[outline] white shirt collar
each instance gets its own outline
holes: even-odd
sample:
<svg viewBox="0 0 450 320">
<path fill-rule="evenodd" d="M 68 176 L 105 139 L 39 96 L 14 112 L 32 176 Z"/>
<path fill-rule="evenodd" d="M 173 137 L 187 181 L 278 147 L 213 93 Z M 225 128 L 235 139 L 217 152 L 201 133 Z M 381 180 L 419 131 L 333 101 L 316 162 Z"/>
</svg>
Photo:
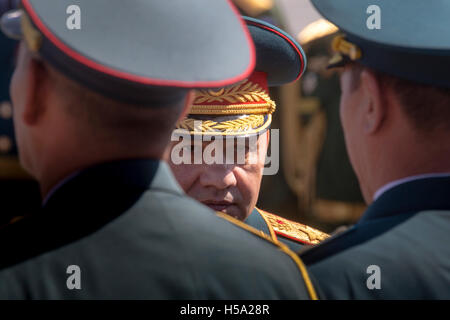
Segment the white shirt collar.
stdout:
<svg viewBox="0 0 450 320">
<path fill-rule="evenodd" d="M 378 199 L 382 194 L 391 189 L 399 185 L 416 180 L 429 178 L 442 177 L 450 177 L 450 173 L 446 172 L 448 173 L 432 173 L 416 175 L 407 177 L 397 180 L 391 182 L 386 184 L 376 191 L 373 198 L 374 201 Z"/>
</svg>

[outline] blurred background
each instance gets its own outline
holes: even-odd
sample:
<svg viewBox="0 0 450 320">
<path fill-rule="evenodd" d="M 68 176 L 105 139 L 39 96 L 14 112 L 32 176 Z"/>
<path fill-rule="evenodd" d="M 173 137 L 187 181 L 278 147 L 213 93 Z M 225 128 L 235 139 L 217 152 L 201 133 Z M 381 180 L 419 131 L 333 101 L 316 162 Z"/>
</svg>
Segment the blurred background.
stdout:
<svg viewBox="0 0 450 320">
<path fill-rule="evenodd" d="M 301 79 L 295 83 L 271 90 L 272 99 L 277 102 L 277 110 L 274 116 L 272 128 L 280 129 L 280 172 L 273 176 L 264 176 L 258 203 L 258 207 L 289 219 L 313 226 L 327 232 L 333 232 L 338 226 L 354 224 L 365 209 L 358 182 L 349 162 L 345 147 L 342 129 L 339 118 L 339 102 L 340 98 L 339 75 L 334 71 L 325 70 L 331 56 L 330 47 L 336 28 L 321 17 L 308 0 L 233 0 L 242 14 L 265 20 L 285 30 L 303 46 L 308 59 L 307 70 Z"/>
</svg>

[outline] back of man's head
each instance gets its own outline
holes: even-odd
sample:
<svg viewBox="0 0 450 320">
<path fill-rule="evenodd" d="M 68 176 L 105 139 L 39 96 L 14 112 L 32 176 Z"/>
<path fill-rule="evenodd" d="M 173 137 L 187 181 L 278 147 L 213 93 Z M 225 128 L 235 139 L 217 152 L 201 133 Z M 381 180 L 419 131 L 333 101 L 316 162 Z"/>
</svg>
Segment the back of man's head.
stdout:
<svg viewBox="0 0 450 320">
<path fill-rule="evenodd" d="M 79 128 L 93 134 L 92 140 L 99 136 L 109 136 L 116 139 L 117 144 L 136 145 L 146 145 L 152 149 L 159 150 L 161 145 L 167 145 L 172 131 L 183 110 L 188 90 L 176 90 L 160 93 L 160 97 L 155 97 L 155 103 L 137 104 L 115 100 L 93 91 L 68 78 L 53 68 L 48 67 L 51 84 L 60 103 L 58 107 L 75 122 Z M 150 91 L 149 95 L 158 94 Z"/>
<path fill-rule="evenodd" d="M 398 77 L 374 70 L 357 63 L 351 63 L 352 85 L 353 89 L 357 88 L 360 84 L 360 78 L 362 70 L 370 70 L 375 76 L 381 88 L 381 92 L 391 91 L 398 100 L 404 114 L 420 135 L 431 136 L 437 133 L 446 134 L 450 134 L 450 123 L 448 120 L 450 117 L 450 88 L 445 88 L 422 84 L 403 79 Z"/>
<path fill-rule="evenodd" d="M 450 125 L 448 121 L 450 114 L 450 89 L 421 84 L 383 73 L 357 63 L 348 63 L 344 68 L 341 78 L 342 93 L 340 114 L 345 134 L 347 148 L 351 161 L 359 180 L 362 191 L 367 202 L 371 202 L 374 192 L 387 182 L 414 175 L 437 172 L 446 172 L 450 170 L 449 162 L 450 156 Z"/>
<path fill-rule="evenodd" d="M 165 90 L 159 96 L 155 96 L 155 103 L 135 104 L 112 99 L 90 89 L 64 75 L 49 64 L 31 53 L 26 46 L 22 45 L 19 52 L 18 63 L 11 86 L 12 99 L 15 107 L 15 121 L 21 162 L 26 169 L 40 181 L 56 174 L 51 180 L 57 180 L 74 170 L 100 162 L 131 158 L 162 158 L 173 128 L 187 104 L 188 90 Z M 149 89 L 149 95 L 154 93 Z"/>
</svg>

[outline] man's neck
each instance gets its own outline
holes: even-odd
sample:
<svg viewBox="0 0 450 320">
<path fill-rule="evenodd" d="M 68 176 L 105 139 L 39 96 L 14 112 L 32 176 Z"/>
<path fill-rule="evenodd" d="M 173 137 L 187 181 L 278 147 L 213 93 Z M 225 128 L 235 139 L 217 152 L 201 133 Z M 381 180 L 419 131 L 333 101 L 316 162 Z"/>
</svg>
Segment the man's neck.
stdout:
<svg viewBox="0 0 450 320">
<path fill-rule="evenodd" d="M 422 157 L 422 161 L 418 161 L 420 155 L 416 155 L 411 154 L 410 157 L 411 161 L 404 162 L 403 164 L 398 160 L 396 164 L 390 166 L 390 170 L 385 170 L 379 169 L 376 173 L 378 176 L 378 183 L 374 183 L 371 192 L 369 202 L 371 202 L 377 198 L 385 190 L 389 189 L 390 186 L 400 184 L 407 181 L 435 176 L 444 175 L 448 174 L 450 172 L 450 157 L 443 154 L 439 157 L 438 156 L 425 159 L 425 157 Z M 391 161 L 395 163 L 395 160 Z M 385 174 L 382 174 L 384 170 Z"/>
<path fill-rule="evenodd" d="M 429 137 L 426 138 L 409 136 L 411 137 L 404 137 L 403 141 L 407 141 L 407 143 L 401 143 L 395 140 L 389 145 L 387 140 L 382 143 L 378 151 L 374 153 L 378 155 L 373 161 L 365 177 L 365 181 L 360 181 L 366 202 L 370 204 L 381 193 L 380 189 L 388 188 L 391 183 L 396 184 L 412 177 L 420 177 L 424 175 L 428 175 L 445 174 L 450 172 L 450 144 L 442 136 L 433 138 Z M 441 143 L 436 143 L 436 141 L 441 141 Z"/>
</svg>

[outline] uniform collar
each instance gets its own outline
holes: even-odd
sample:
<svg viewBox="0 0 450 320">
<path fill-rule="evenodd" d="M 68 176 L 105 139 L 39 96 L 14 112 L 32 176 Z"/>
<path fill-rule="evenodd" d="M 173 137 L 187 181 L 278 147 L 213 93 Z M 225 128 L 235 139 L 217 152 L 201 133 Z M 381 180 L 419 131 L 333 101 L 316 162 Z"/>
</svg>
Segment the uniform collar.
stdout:
<svg viewBox="0 0 450 320">
<path fill-rule="evenodd" d="M 145 190 L 146 189 L 159 189 L 180 194 L 182 191 L 173 176 L 167 164 L 161 161 L 152 159 L 134 159 L 126 160 L 114 161 L 93 166 L 84 170 L 75 172 L 64 179 L 57 185 L 53 188 L 45 200 L 43 206 L 46 207 L 52 206 L 61 199 L 72 198 L 77 198 L 77 200 L 82 200 L 83 196 L 91 193 L 99 195 L 107 193 L 108 190 L 125 186 L 129 188 Z"/>
<path fill-rule="evenodd" d="M 256 207 L 255 207 L 247 218 L 244 222 L 249 225 L 263 232 L 268 235 L 271 235 L 270 229 L 266 221 L 259 212 Z"/>
<path fill-rule="evenodd" d="M 358 224 L 364 223 L 370 220 L 407 213 L 417 212 L 427 210 L 450 210 L 450 176 L 446 174 L 442 176 L 435 176 L 418 177 L 393 185 L 378 197 L 369 207 L 361 219 Z"/>
<path fill-rule="evenodd" d="M 417 175 L 411 176 L 393 181 L 384 185 L 384 186 L 377 190 L 375 194 L 374 195 L 374 201 L 378 199 L 382 194 L 396 186 L 400 185 L 404 183 L 412 181 L 426 178 L 441 177 L 450 177 L 450 173 L 446 172 L 448 173 L 432 173 Z"/>
</svg>

